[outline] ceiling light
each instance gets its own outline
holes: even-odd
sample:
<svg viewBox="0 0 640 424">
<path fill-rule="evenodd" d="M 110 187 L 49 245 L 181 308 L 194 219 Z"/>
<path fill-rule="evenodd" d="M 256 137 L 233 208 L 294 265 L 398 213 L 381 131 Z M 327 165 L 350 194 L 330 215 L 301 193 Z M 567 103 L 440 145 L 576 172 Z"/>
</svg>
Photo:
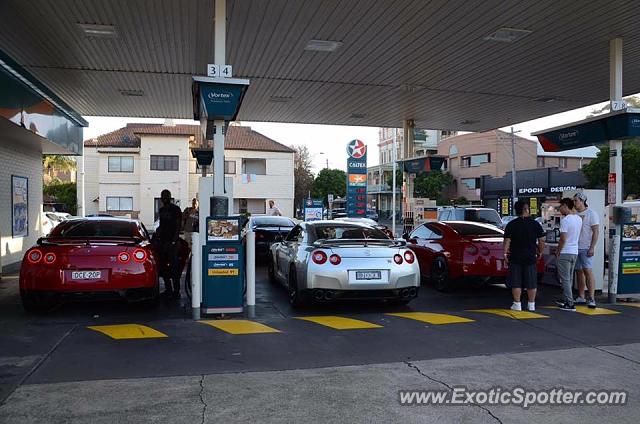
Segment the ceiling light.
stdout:
<svg viewBox="0 0 640 424">
<path fill-rule="evenodd" d="M 530 34 L 533 31 L 513 28 L 501 28 L 492 34 L 485 37 L 484 39 L 492 41 L 506 42 L 511 43 L 519 40 Z"/>
<path fill-rule="evenodd" d="M 362 113 L 352 113 L 350 116 L 350 118 L 355 119 L 362 119 L 366 118 L 367 115 Z"/>
<path fill-rule="evenodd" d="M 121 95 L 126 96 L 136 97 L 140 97 L 144 96 L 144 91 L 142 90 L 122 89 L 121 89 L 117 91 L 119 91 Z"/>
<path fill-rule="evenodd" d="M 425 89 L 425 87 L 420 85 L 404 84 L 403 84 L 398 87 L 397 86 L 397 90 L 407 93 L 412 93 Z"/>
<path fill-rule="evenodd" d="M 310 51 L 328 52 L 332 52 L 336 51 L 340 47 L 341 47 L 343 43 L 339 41 L 323 40 L 311 40 L 306 44 L 305 50 Z"/>
<path fill-rule="evenodd" d="M 461 125 L 468 125 L 475 124 L 479 122 L 478 120 L 464 120 L 459 123 Z"/>
<path fill-rule="evenodd" d="M 556 100 L 552 97 L 542 97 L 534 99 L 534 101 L 548 103 L 555 101 Z"/>
<path fill-rule="evenodd" d="M 116 31 L 114 25 L 90 24 L 86 24 L 78 23 L 78 25 L 86 36 L 90 37 L 109 38 L 113 38 L 117 36 Z"/>
<path fill-rule="evenodd" d="M 271 96 L 269 99 L 269 101 L 279 103 L 284 103 L 288 102 L 293 99 L 293 97 L 281 96 Z"/>
</svg>

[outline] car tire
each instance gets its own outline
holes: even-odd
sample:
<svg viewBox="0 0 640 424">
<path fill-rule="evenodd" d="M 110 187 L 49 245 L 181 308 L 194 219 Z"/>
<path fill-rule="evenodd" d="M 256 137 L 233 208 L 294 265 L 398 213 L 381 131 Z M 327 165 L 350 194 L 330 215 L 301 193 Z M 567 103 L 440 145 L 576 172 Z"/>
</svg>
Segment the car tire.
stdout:
<svg viewBox="0 0 640 424">
<path fill-rule="evenodd" d="M 289 272 L 288 285 L 289 301 L 292 307 L 296 308 L 304 306 L 307 302 L 307 300 L 303 293 L 300 292 L 297 282 L 297 276 L 295 268 L 292 267 Z"/>
<path fill-rule="evenodd" d="M 52 304 L 48 302 L 43 301 L 39 295 L 35 293 L 32 293 L 27 291 L 21 290 L 20 293 L 23 308 L 26 312 L 31 313 L 41 313 L 45 312 L 51 308 Z"/>
<path fill-rule="evenodd" d="M 430 279 L 433 285 L 438 291 L 445 292 L 451 291 L 453 287 L 450 280 L 447 262 L 445 258 L 441 256 L 437 256 L 433 261 L 431 266 L 431 270 Z"/>
<path fill-rule="evenodd" d="M 276 280 L 274 266 L 272 258 L 269 258 L 268 263 L 268 267 L 267 265 L 268 271 L 268 277 L 269 283 L 274 284 L 276 284 Z"/>
</svg>

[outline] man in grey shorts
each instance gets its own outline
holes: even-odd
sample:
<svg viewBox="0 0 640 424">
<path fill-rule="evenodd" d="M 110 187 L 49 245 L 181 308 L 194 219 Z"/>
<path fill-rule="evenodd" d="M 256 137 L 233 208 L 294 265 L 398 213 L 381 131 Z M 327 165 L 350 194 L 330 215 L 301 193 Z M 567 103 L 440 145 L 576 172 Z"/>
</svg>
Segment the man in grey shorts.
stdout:
<svg viewBox="0 0 640 424">
<path fill-rule="evenodd" d="M 575 300 L 575 304 L 587 304 L 589 308 L 596 308 L 595 295 L 595 278 L 593 272 L 593 259 L 599 236 L 599 228 L 600 220 L 598 214 L 593 210 L 588 207 L 586 194 L 579 192 L 574 197 L 574 204 L 579 217 L 582 219 L 582 224 L 578 247 L 578 256 L 575 268 L 576 272 L 578 287 L 578 296 Z M 585 296 L 585 288 L 588 288 L 588 297 Z"/>
<path fill-rule="evenodd" d="M 573 200 L 569 198 L 563 198 L 560 203 L 560 211 L 563 216 L 560 226 L 560 239 L 556 253 L 558 278 L 562 286 L 563 292 L 563 299 L 557 302 L 558 306 L 561 310 L 575 311 L 574 300 L 572 290 L 573 273 L 578 254 L 578 241 L 582 225 L 582 221 L 575 213 Z"/>
</svg>

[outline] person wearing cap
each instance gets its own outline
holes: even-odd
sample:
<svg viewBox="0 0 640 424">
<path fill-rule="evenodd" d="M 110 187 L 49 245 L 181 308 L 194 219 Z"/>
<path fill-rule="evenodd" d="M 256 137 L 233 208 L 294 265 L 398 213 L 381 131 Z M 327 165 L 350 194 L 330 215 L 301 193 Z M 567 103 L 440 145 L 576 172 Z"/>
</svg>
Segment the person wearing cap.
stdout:
<svg viewBox="0 0 640 424">
<path fill-rule="evenodd" d="M 579 217 L 583 220 L 578 245 L 578 256 L 575 267 L 578 286 L 578 296 L 575 300 L 576 304 L 586 304 L 590 308 L 596 308 L 595 295 L 595 278 L 593 272 L 593 258 L 598 240 L 600 220 L 598 214 L 593 210 L 588 207 L 586 194 L 583 192 L 578 192 L 574 197 L 575 208 Z M 588 297 L 585 297 L 585 289 L 588 289 Z"/>
</svg>

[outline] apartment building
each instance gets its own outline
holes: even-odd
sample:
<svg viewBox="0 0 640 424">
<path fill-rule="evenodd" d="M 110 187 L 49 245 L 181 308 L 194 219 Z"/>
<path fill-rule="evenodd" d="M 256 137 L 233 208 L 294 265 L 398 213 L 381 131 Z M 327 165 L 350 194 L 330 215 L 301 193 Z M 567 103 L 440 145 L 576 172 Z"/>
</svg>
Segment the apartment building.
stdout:
<svg viewBox="0 0 640 424">
<path fill-rule="evenodd" d="M 176 204 L 183 208 L 187 207 L 198 194 L 198 180 L 203 174 L 190 149 L 204 146 L 200 126 L 194 125 L 127 124 L 127 126 L 84 142 L 84 190 L 79 189 L 79 204 L 84 204 L 84 214 L 106 214 L 139 218 L 146 226 L 152 226 L 157 217 L 160 201 L 160 192 L 164 189 L 170 190 Z M 294 180 L 293 168 L 294 154 L 293 150 L 247 127 L 231 125 L 228 129 L 225 139 L 225 176 L 233 180 L 234 211 L 238 213 L 265 214 L 268 200 L 274 200 L 285 216 L 293 216 Z"/>
<path fill-rule="evenodd" d="M 463 197 L 472 202 L 481 202 L 481 176 L 501 177 L 512 170 L 513 157 L 512 153 L 511 134 L 500 130 L 494 130 L 481 133 L 470 133 L 451 137 L 443 140 L 438 146 L 438 154 L 447 156 L 447 170 L 453 175 L 455 182 L 449 189 L 448 195 L 451 199 Z M 516 170 L 527 170 L 539 168 L 557 168 L 564 172 L 577 171 L 596 157 L 598 149 L 594 147 L 572 151 L 548 153 L 544 152 L 537 141 L 520 137 L 515 135 L 515 152 Z"/>
</svg>

